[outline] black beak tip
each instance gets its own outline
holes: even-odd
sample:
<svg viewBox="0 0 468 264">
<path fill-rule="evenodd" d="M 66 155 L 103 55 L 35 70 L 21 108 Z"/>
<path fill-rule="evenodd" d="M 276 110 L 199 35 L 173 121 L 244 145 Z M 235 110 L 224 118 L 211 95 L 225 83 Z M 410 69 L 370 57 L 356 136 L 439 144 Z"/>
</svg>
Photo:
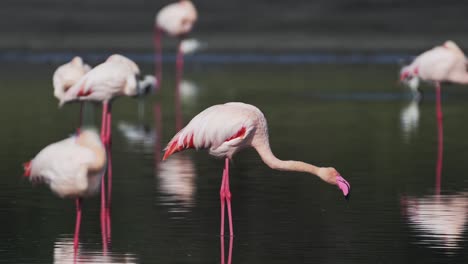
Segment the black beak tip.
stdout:
<svg viewBox="0 0 468 264">
<path fill-rule="evenodd" d="M 351 195 L 351 191 L 349 191 L 347 195 L 344 196 L 345 200 L 348 201 L 349 201 Z"/>
</svg>

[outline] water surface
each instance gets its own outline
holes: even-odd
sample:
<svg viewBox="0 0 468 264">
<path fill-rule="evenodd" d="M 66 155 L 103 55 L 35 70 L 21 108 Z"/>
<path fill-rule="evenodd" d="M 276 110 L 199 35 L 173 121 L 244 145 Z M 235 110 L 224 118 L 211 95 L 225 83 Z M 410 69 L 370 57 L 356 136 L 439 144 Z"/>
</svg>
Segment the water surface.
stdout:
<svg viewBox="0 0 468 264">
<path fill-rule="evenodd" d="M 85 200 L 77 261 L 92 263 L 227 263 L 230 252 L 233 263 L 463 263 L 468 262 L 467 241 L 468 180 L 466 176 L 468 145 L 465 140 L 468 116 L 468 89 L 458 86 L 444 86 L 443 91 L 443 155 L 440 154 L 433 88 L 426 86 L 421 103 L 411 103 L 405 90 L 396 85 L 398 66 L 389 64 L 312 64 L 264 63 L 216 64 L 193 61 L 187 64 L 180 102 L 175 102 L 173 64 L 166 64 L 162 93 L 142 100 L 118 98 L 114 105 L 112 160 L 114 170 L 111 244 L 104 250 L 100 232 L 98 197 Z M 58 199 L 47 188 L 32 185 L 22 177 L 22 162 L 30 160 L 42 147 L 72 134 L 78 120 L 78 106 L 71 105 L 58 110 L 56 99 L 52 97 L 51 77 L 57 63 L 17 63 L 2 64 L 0 74 L 1 106 L 0 155 L 2 180 L 0 186 L 0 263 L 73 263 L 74 201 Z M 161 151 L 180 126 L 208 106 L 229 101 L 241 101 L 257 105 L 268 119 L 272 150 L 281 158 L 301 160 L 323 166 L 335 166 L 352 185 L 352 197 L 347 203 L 336 188 L 306 174 L 274 171 L 264 165 L 253 149 L 236 154 L 231 166 L 231 188 L 233 199 L 234 240 L 219 240 L 219 192 L 223 161 L 212 158 L 206 152 L 186 151 L 161 162 Z M 86 123 L 99 127 L 100 108 L 87 110 Z M 152 73 L 152 64 L 145 64 L 142 71 Z"/>
</svg>

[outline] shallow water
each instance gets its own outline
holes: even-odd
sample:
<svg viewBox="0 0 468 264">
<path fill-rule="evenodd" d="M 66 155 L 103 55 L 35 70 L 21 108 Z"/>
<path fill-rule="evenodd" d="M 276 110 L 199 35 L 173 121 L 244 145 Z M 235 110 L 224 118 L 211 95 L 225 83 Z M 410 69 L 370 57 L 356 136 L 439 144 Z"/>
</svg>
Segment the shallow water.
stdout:
<svg viewBox="0 0 468 264">
<path fill-rule="evenodd" d="M 112 160 L 114 172 L 110 246 L 104 249 L 100 231 L 99 197 L 85 200 L 77 261 L 88 263 L 229 263 L 264 263 L 464 263 L 468 261 L 467 246 L 468 182 L 466 178 L 468 143 L 464 140 L 466 132 L 468 89 L 457 86 L 443 86 L 443 142 L 439 145 L 433 88 L 425 86 L 421 103 L 410 103 L 408 92 L 396 85 L 398 66 L 382 64 L 271 64 L 257 63 L 229 65 L 193 61 L 186 65 L 184 85 L 179 104 L 174 95 L 173 65 L 166 64 L 162 93 L 142 100 L 119 98 L 114 103 Z M 42 147 L 72 134 L 78 120 L 78 105 L 71 105 L 57 110 L 57 101 L 52 97 L 51 76 L 57 64 L 37 63 L 30 64 L 10 62 L 2 65 L 0 73 L 1 106 L 0 155 L 2 180 L 0 186 L 0 263 L 73 263 L 74 201 L 58 199 L 45 186 L 33 185 L 22 177 L 22 162 L 30 160 Z M 208 106 L 229 101 L 244 101 L 258 106 L 268 118 L 271 146 L 279 158 L 303 160 L 319 165 L 336 167 L 352 185 L 352 197 L 347 203 L 337 189 L 305 174 L 273 171 L 264 164 L 252 149 L 237 153 L 231 167 L 231 188 L 233 200 L 234 239 L 219 240 L 219 191 L 223 161 L 214 159 L 205 152 L 186 151 L 161 162 L 161 150 L 181 125 Z M 99 127 L 100 108 L 87 109 L 86 123 Z M 151 65 L 142 65 L 145 73 L 153 70 Z"/>
</svg>

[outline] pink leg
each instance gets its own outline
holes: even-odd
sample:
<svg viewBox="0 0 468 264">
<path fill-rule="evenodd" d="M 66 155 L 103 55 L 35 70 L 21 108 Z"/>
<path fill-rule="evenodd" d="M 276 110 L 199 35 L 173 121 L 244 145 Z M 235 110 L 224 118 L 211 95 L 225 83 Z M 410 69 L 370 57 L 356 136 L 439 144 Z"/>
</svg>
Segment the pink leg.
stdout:
<svg viewBox="0 0 468 264">
<path fill-rule="evenodd" d="M 106 122 L 107 124 L 107 118 L 108 104 L 107 102 L 103 102 L 102 116 L 101 127 L 101 139 L 104 145 L 106 145 L 105 138 L 107 131 L 106 132 L 107 127 Z"/>
<path fill-rule="evenodd" d="M 222 184 L 221 182 L 220 193 L 221 211 L 221 229 L 220 234 L 222 238 L 220 239 L 223 239 L 224 235 L 224 224 L 225 206 L 225 187 L 224 189 L 226 174 L 226 169 L 223 169 Z"/>
<path fill-rule="evenodd" d="M 229 221 L 230 235 L 232 236 L 234 235 L 233 232 L 232 215 L 231 208 L 231 194 L 229 186 L 229 159 L 227 158 L 226 157 L 225 162 L 226 177 L 225 186 L 224 185 L 225 189 L 226 200 L 227 204 Z"/>
<path fill-rule="evenodd" d="M 160 88 L 162 83 L 162 44 L 161 40 L 162 36 L 162 29 L 156 26 L 154 29 L 154 35 L 155 55 L 155 59 L 156 71 L 155 75 L 157 79 L 157 87 Z"/>
<path fill-rule="evenodd" d="M 441 90 L 440 83 L 438 82 L 436 82 L 436 111 L 437 119 L 442 119 L 443 113 L 442 115 L 441 98 Z"/>
<path fill-rule="evenodd" d="M 437 158 L 436 171 L 436 195 L 440 194 L 441 184 L 441 179 L 443 155 L 443 124 L 441 104 L 441 94 L 440 83 L 437 82 L 436 87 L 436 91 L 437 95 L 436 100 L 437 122 L 438 142 Z"/>
<path fill-rule="evenodd" d="M 181 81 L 183 74 L 184 61 L 184 57 L 181 47 L 182 40 L 179 41 L 177 56 L 176 59 L 176 81 L 179 82 Z"/>
<path fill-rule="evenodd" d="M 83 116 L 84 106 L 84 102 L 80 102 L 80 108 L 79 121 L 79 125 L 77 129 L 77 134 L 79 134 L 81 130 L 81 128 L 83 124 Z"/>
<path fill-rule="evenodd" d="M 220 256 L 221 254 L 221 264 L 225 264 L 225 255 L 224 242 L 224 238 L 222 235 L 220 238 L 221 251 Z"/>
<path fill-rule="evenodd" d="M 233 247 L 233 236 L 231 236 L 229 240 L 229 246 L 228 259 L 227 263 L 230 264 L 232 263 L 232 253 L 233 249 L 232 251 Z"/>
<path fill-rule="evenodd" d="M 77 252 L 79 241 L 79 236 L 81 220 L 82 205 L 82 201 L 81 198 L 77 198 L 76 201 L 76 221 L 74 237 L 74 249 L 76 254 L 76 250 Z"/>
</svg>

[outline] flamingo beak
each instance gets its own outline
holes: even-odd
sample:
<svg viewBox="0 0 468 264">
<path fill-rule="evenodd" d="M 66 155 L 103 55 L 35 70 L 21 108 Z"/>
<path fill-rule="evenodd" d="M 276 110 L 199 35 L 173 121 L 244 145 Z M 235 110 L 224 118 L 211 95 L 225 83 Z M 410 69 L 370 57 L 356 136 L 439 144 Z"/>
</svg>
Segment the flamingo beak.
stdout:
<svg viewBox="0 0 468 264">
<path fill-rule="evenodd" d="M 351 188 L 349 183 L 342 177 L 341 176 L 337 176 L 337 185 L 339 189 L 343 192 L 343 196 L 344 195 L 346 200 L 349 200 Z"/>
</svg>

